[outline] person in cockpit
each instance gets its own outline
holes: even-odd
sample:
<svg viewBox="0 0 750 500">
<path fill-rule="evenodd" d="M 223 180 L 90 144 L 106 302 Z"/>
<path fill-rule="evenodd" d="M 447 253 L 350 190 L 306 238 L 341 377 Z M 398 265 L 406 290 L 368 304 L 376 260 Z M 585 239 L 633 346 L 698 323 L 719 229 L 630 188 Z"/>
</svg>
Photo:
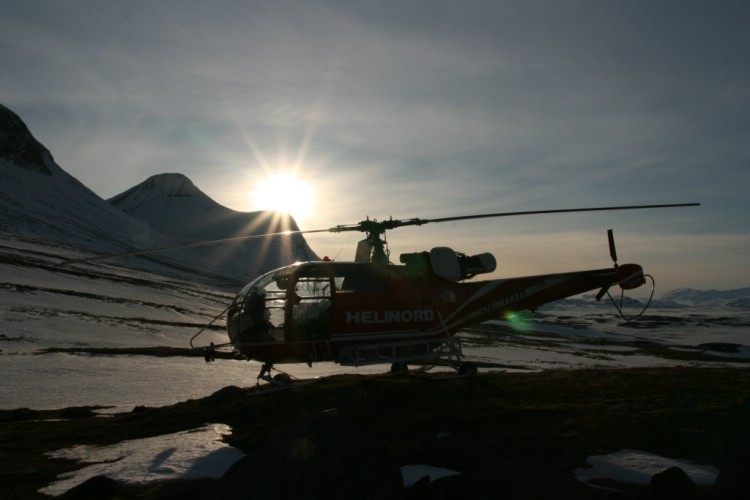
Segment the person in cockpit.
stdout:
<svg viewBox="0 0 750 500">
<path fill-rule="evenodd" d="M 268 318 L 268 314 L 266 310 L 265 299 L 265 295 L 260 293 L 252 292 L 246 297 L 243 309 L 241 313 L 241 336 L 247 336 L 256 337 L 261 335 L 268 334 L 272 326 Z"/>
</svg>

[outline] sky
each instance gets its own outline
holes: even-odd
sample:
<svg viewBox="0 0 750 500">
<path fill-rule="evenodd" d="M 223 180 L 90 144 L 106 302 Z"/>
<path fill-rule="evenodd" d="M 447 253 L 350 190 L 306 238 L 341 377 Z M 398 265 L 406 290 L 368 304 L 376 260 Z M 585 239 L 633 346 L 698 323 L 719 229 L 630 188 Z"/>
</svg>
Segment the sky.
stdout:
<svg viewBox="0 0 750 500">
<path fill-rule="evenodd" d="M 500 262 L 496 277 L 610 267 L 605 230 L 614 228 L 620 262 L 638 262 L 653 276 L 661 292 L 680 287 L 725 289 L 750 286 L 750 233 L 748 229 L 750 168 L 750 4 L 744 1 L 642 0 L 395 1 L 175 1 L 5 0 L 0 8 L 0 101 L 20 116 L 61 167 L 106 200 L 158 173 L 185 173 L 207 196 L 238 212 L 277 208 L 265 205 L 289 195 L 307 199 L 308 212 L 297 218 L 303 231 L 373 219 L 436 218 L 475 214 L 601 206 L 701 202 L 701 207 L 505 218 L 404 228 L 387 233 L 394 262 L 400 253 L 447 246 L 469 254 L 491 251 Z M 359 233 L 323 234 L 306 238 L 317 254 L 351 260 Z M 306 190 L 277 192 L 268 179 L 282 172 L 296 177 Z"/>
</svg>

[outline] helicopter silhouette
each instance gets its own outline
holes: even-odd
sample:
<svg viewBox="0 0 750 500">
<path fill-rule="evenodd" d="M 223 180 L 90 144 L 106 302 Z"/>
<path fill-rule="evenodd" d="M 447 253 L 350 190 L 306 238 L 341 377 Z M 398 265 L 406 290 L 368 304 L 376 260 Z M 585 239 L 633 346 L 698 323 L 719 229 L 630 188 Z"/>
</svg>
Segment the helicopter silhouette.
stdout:
<svg viewBox="0 0 750 500">
<path fill-rule="evenodd" d="M 328 228 L 243 236 L 168 247 L 64 261 L 68 264 L 154 253 L 241 240 L 293 234 L 363 232 L 366 237 L 358 243 L 354 262 L 341 262 L 328 259 L 295 263 L 260 275 L 243 288 L 225 311 L 228 343 L 216 347 L 230 346 L 243 357 L 263 363 L 258 379 L 271 380 L 270 373 L 275 364 L 331 361 L 346 367 L 390 363 L 392 372 L 405 372 L 408 363 L 446 358 L 461 374 L 476 372 L 476 366 L 463 360 L 460 341 L 453 336 L 463 328 L 525 310 L 535 310 L 542 305 L 597 289 L 596 299 L 600 300 L 615 285 L 623 291 L 641 287 L 650 279 L 652 296 L 654 281 L 637 263 L 618 264 L 612 229 L 608 230 L 609 254 L 615 266 L 607 268 L 499 279 L 473 280 L 477 275 L 495 272 L 496 260 L 491 253 L 467 255 L 447 247 L 401 254 L 398 264 L 392 264 L 384 233 L 397 228 L 453 221 L 526 215 L 699 206 L 699 202 L 674 204 L 618 206 L 528 211 L 459 216 L 433 219 L 371 220 Z"/>
</svg>

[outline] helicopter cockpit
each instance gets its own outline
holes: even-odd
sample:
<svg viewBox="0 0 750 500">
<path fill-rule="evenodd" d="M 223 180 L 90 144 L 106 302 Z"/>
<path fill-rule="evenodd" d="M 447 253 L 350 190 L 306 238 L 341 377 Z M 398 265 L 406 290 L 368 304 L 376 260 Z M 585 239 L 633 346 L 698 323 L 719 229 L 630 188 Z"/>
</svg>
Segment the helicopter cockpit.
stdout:
<svg viewBox="0 0 750 500">
<path fill-rule="evenodd" d="M 365 304 L 372 308 L 374 303 L 398 306 L 405 299 L 394 297 L 390 292 L 393 282 L 410 274 L 395 272 L 399 269 L 406 270 L 401 266 L 379 265 L 361 263 L 320 261 L 293 264 L 260 276 L 244 287 L 235 299 L 228 312 L 227 327 L 231 342 L 235 345 L 281 342 L 312 341 L 322 341 L 329 340 L 336 321 L 346 321 L 346 310 L 360 310 Z M 334 305 L 340 314 L 338 319 L 333 318 Z"/>
<path fill-rule="evenodd" d="M 333 302 L 336 295 L 379 293 L 387 292 L 387 280 L 383 274 L 377 272 L 368 264 L 321 262 L 308 262 L 291 265 L 260 276 L 244 287 L 235 299 L 228 313 L 227 327 L 232 344 L 325 340 L 330 338 Z"/>
</svg>

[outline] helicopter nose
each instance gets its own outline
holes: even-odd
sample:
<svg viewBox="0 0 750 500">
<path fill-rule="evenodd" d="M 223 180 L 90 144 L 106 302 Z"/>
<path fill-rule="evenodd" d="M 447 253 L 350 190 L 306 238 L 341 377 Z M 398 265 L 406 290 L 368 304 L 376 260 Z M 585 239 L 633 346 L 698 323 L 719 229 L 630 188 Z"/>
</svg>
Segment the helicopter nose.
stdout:
<svg viewBox="0 0 750 500">
<path fill-rule="evenodd" d="M 643 270 L 641 266 L 637 264 L 623 264 L 618 267 L 617 274 L 617 284 L 624 290 L 629 290 L 637 288 L 646 283 Z"/>
</svg>

